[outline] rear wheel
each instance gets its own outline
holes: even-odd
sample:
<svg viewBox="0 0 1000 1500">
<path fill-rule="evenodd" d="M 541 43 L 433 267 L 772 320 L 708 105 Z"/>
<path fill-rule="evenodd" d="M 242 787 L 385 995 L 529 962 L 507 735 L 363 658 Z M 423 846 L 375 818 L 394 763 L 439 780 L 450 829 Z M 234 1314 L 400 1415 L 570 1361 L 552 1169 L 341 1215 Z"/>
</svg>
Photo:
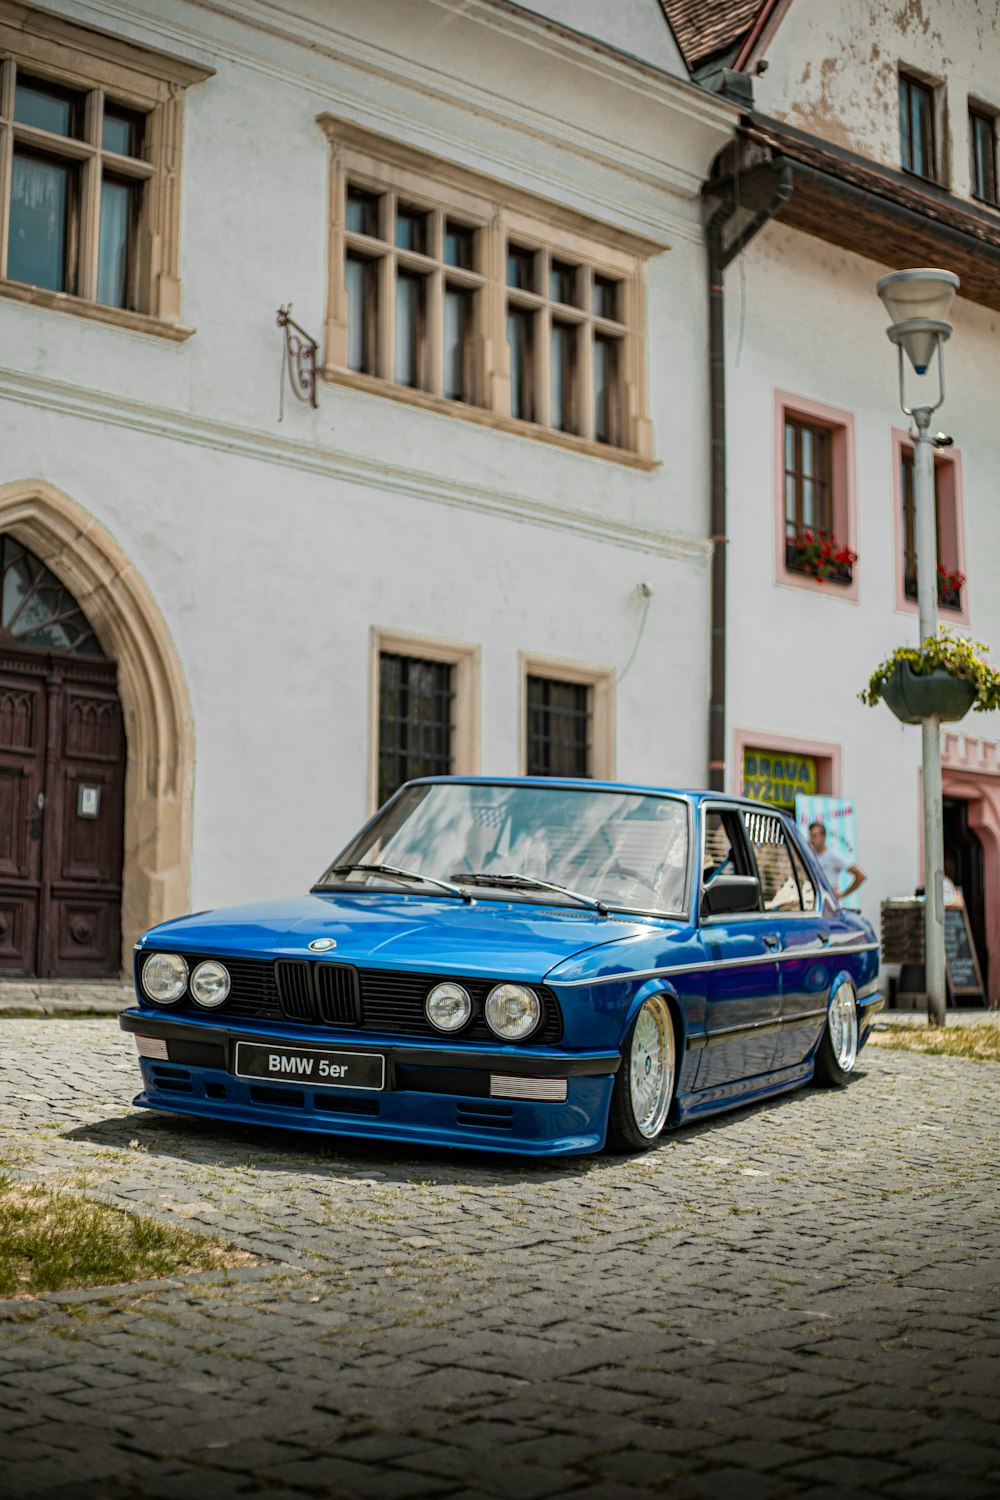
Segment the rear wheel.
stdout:
<svg viewBox="0 0 1000 1500">
<path fill-rule="evenodd" d="M 815 1057 L 814 1082 L 823 1087 L 840 1087 L 845 1084 L 855 1065 L 858 1051 L 858 1019 L 855 990 L 852 984 L 845 979 L 836 988 L 829 1004 L 826 1026 Z"/>
<path fill-rule="evenodd" d="M 674 1027 L 668 1004 L 662 996 L 654 996 L 641 1007 L 632 1024 L 615 1079 L 608 1120 L 607 1145 L 612 1151 L 633 1153 L 650 1149 L 662 1131 L 674 1094 L 676 1054 Z"/>
</svg>

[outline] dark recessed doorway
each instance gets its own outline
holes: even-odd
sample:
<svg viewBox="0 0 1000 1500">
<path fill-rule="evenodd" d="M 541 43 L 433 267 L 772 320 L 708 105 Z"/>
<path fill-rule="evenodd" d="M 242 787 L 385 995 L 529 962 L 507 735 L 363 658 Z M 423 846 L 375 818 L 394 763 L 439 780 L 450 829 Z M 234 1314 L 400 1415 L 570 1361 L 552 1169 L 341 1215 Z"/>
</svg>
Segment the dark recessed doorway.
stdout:
<svg viewBox="0 0 1000 1500">
<path fill-rule="evenodd" d="M 120 972 L 125 744 L 115 662 L 107 659 L 91 627 L 74 598 L 44 564 L 9 535 L 0 535 L 0 975 L 79 978 L 116 977 Z"/>
<path fill-rule="evenodd" d="M 969 823 L 969 802 L 964 799 L 945 797 L 943 803 L 944 850 L 944 872 L 962 892 L 984 983 L 988 990 L 989 985 L 983 852 L 981 842 Z"/>
</svg>

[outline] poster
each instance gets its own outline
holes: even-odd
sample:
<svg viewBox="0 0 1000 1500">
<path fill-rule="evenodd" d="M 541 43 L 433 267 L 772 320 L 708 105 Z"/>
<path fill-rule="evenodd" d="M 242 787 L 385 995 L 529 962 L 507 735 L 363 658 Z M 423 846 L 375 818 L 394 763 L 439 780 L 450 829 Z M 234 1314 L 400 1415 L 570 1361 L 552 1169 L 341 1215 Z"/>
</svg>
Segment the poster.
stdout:
<svg viewBox="0 0 1000 1500">
<path fill-rule="evenodd" d="M 796 794 L 815 794 L 817 777 L 816 760 L 809 756 L 789 754 L 748 747 L 743 750 L 741 776 L 742 796 L 793 811 Z"/>
<path fill-rule="evenodd" d="M 809 842 L 808 828 L 814 822 L 823 823 L 826 829 L 826 850 L 832 853 L 832 864 L 841 866 L 839 878 L 830 880 L 839 893 L 852 882 L 846 868 L 858 863 L 857 856 L 855 805 L 853 800 L 820 795 L 809 795 L 797 793 L 795 799 L 795 817 L 804 841 Z M 851 909 L 860 910 L 860 893 L 856 892 L 844 902 Z"/>
</svg>

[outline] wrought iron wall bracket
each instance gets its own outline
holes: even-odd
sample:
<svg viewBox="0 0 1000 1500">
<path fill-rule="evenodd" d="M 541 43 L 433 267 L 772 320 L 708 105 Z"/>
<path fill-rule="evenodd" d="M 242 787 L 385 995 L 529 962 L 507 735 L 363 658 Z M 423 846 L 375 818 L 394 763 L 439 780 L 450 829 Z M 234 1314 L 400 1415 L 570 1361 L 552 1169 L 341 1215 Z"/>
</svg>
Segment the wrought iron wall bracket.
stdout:
<svg viewBox="0 0 1000 1500">
<path fill-rule="evenodd" d="M 276 319 L 277 326 L 284 330 L 284 347 L 282 360 L 281 398 L 279 414 L 279 421 L 283 416 L 284 378 L 287 372 L 288 384 L 296 397 L 314 408 L 318 408 L 317 389 L 317 357 L 319 345 L 306 331 L 291 318 L 291 304 L 279 308 Z"/>
</svg>

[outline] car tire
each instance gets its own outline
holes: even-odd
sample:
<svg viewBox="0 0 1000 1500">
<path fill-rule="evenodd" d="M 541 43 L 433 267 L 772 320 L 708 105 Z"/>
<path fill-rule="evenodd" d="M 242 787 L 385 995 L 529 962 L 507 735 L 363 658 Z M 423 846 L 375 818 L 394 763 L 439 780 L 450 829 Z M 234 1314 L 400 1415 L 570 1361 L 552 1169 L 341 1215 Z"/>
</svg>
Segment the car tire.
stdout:
<svg viewBox="0 0 1000 1500">
<path fill-rule="evenodd" d="M 674 1094 L 676 1071 L 676 1043 L 674 1026 L 668 1003 L 663 996 L 653 996 L 643 1004 L 632 1022 L 622 1054 L 622 1062 L 616 1075 L 609 1111 L 606 1144 L 611 1152 L 631 1154 L 651 1149 L 663 1130 Z"/>
<path fill-rule="evenodd" d="M 823 1033 L 815 1058 L 813 1081 L 820 1087 L 843 1087 L 851 1076 L 857 1059 L 859 1031 L 855 989 L 849 980 L 843 980 L 835 988 L 831 997 Z"/>
</svg>

